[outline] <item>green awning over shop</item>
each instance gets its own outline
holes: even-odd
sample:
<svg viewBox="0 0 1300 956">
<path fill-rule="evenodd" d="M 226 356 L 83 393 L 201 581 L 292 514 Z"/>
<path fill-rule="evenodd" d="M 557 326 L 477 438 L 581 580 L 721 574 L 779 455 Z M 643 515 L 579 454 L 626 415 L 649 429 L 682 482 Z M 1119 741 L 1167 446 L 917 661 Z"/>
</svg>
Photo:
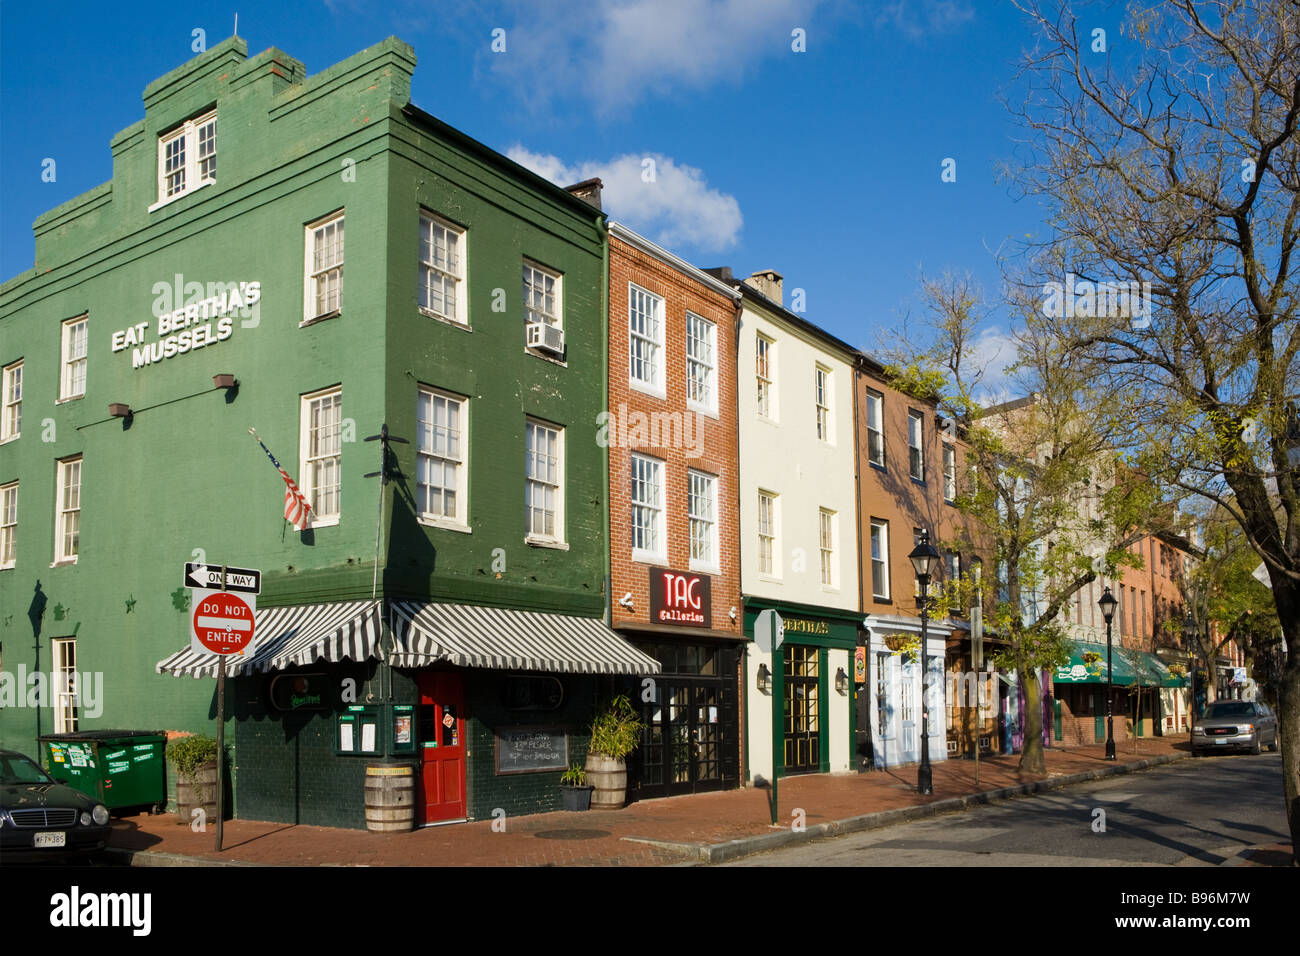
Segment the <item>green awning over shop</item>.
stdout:
<svg viewBox="0 0 1300 956">
<path fill-rule="evenodd" d="M 1152 653 L 1114 646 L 1112 650 L 1114 674 L 1111 683 L 1117 686 L 1147 686 L 1180 687 L 1186 686 L 1186 678 L 1173 676 L 1164 663 Z M 1054 683 L 1069 684 L 1106 684 L 1107 649 L 1105 644 L 1080 641 L 1074 641 L 1070 662 L 1055 669 L 1053 677 Z M 1088 653 L 1100 655 L 1100 659 L 1093 662 L 1085 661 L 1084 655 Z"/>
</svg>

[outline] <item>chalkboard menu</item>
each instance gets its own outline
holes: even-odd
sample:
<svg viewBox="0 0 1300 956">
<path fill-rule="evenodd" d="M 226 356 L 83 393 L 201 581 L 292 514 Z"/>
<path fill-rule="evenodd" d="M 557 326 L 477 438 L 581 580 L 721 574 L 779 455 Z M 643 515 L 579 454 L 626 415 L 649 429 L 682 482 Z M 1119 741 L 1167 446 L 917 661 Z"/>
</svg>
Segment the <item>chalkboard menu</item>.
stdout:
<svg viewBox="0 0 1300 956">
<path fill-rule="evenodd" d="M 496 736 L 496 773 L 503 774 L 563 770 L 568 768 L 568 744 L 565 729 L 552 727 L 519 727 L 498 732 Z"/>
</svg>

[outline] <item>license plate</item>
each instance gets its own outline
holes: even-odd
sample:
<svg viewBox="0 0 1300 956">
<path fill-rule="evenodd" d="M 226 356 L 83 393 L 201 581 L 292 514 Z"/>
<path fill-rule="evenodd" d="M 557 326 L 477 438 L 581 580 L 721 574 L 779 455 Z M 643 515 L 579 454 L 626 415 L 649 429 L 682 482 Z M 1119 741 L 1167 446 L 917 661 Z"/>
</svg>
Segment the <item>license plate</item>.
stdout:
<svg viewBox="0 0 1300 956">
<path fill-rule="evenodd" d="M 1224 739 L 1217 739 L 1219 740 L 1215 740 L 1215 744 L 1218 745 L 1224 745 L 1228 742 Z"/>
<path fill-rule="evenodd" d="M 34 847 L 62 847 L 66 845 L 66 834 L 63 832 L 39 832 L 34 835 Z"/>
</svg>

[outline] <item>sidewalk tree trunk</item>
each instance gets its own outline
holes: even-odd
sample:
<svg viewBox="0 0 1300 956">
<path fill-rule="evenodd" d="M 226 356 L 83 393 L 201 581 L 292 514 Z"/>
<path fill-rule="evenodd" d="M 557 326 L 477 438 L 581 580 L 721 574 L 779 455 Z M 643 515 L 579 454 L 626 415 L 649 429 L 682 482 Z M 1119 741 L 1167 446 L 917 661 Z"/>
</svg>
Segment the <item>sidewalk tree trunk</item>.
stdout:
<svg viewBox="0 0 1300 956">
<path fill-rule="evenodd" d="M 1300 388 L 1300 267 L 1300 15 L 1293 0 L 1246 0 L 1221 5 L 1180 0 L 1131 8 L 1114 55 L 1099 52 L 1092 26 L 1058 3 L 1016 0 L 1040 34 L 1040 43 L 1025 64 L 1014 110 L 1027 132 L 1024 159 L 1011 174 L 1024 190 L 1047 204 L 1049 226 L 1029 257 L 1038 287 L 1070 277 L 1119 284 L 1135 283 L 1144 293 L 1125 308 L 1065 308 L 1042 320 L 1102 389 L 1124 395 L 1132 408 L 1128 448 L 1167 481 L 1214 503 L 1232 515 L 1271 577 L 1273 603 L 1289 650 L 1279 686 L 1285 806 L 1294 846 L 1300 853 L 1300 459 Z"/>
</svg>

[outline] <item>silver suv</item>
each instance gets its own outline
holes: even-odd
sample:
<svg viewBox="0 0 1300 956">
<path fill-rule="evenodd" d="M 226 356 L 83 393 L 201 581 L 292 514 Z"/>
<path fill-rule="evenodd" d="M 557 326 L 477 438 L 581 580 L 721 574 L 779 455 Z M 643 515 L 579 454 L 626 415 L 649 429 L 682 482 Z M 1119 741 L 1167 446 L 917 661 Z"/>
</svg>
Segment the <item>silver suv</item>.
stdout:
<svg viewBox="0 0 1300 956">
<path fill-rule="evenodd" d="M 1271 752 L 1278 748 L 1278 722 L 1276 714 L 1265 704 L 1258 701 L 1217 701 L 1209 705 L 1204 716 L 1194 723 L 1192 738 L 1193 755 L 1200 755 L 1213 751 L 1241 749 L 1258 755 L 1265 744 Z"/>
</svg>

